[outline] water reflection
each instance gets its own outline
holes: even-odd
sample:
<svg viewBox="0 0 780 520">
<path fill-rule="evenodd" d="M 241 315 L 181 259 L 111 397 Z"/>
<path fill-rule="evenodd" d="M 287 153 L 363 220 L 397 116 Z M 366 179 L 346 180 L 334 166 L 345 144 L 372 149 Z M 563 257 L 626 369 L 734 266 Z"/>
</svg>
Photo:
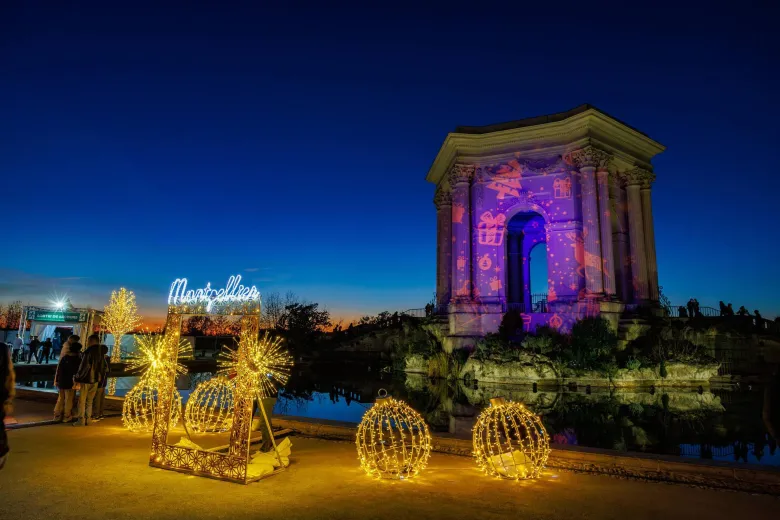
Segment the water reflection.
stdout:
<svg viewBox="0 0 780 520">
<path fill-rule="evenodd" d="M 275 413 L 358 423 L 366 407 L 372 404 L 379 388 L 386 388 L 391 394 L 408 402 L 425 417 L 433 431 L 469 438 L 476 417 L 492 397 L 504 397 L 524 403 L 540 415 L 554 443 L 584 446 L 622 451 L 636 451 L 733 462 L 780 466 L 780 458 L 771 418 L 776 422 L 778 415 L 777 397 L 771 386 L 746 389 L 614 389 L 610 391 L 598 389 L 540 388 L 521 386 L 488 384 L 466 385 L 461 381 L 432 380 L 424 376 L 410 374 L 398 380 L 386 376 L 326 380 L 311 373 L 297 372 L 281 392 Z"/>
<path fill-rule="evenodd" d="M 405 400 L 424 416 L 433 431 L 470 439 L 475 419 L 493 396 L 522 402 L 540 415 L 554 443 L 627 451 L 635 451 L 732 462 L 780 466 L 780 453 L 777 449 L 777 433 L 780 429 L 780 398 L 777 381 L 770 384 L 707 390 L 685 389 L 580 389 L 484 384 L 465 385 L 462 381 L 433 380 L 421 375 L 392 376 L 347 366 L 327 366 L 296 370 L 280 393 L 274 413 L 278 414 L 357 423 L 367 408 L 373 403 L 380 388 L 386 388 L 391 395 Z M 196 383 L 213 376 L 209 374 L 193 374 L 176 382 L 185 400 Z M 134 384 L 137 378 L 120 378 L 117 395 L 121 395 Z M 52 382 L 21 382 L 25 386 L 52 388 Z"/>
</svg>

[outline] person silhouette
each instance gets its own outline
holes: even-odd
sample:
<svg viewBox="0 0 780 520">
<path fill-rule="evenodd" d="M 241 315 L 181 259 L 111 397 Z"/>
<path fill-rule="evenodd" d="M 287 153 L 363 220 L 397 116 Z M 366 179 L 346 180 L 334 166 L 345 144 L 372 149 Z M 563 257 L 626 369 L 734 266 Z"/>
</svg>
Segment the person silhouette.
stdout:
<svg viewBox="0 0 780 520">
<path fill-rule="evenodd" d="M 733 303 L 728 303 L 727 308 L 727 315 L 730 316 L 734 316 L 735 314 L 732 304 Z"/>
<path fill-rule="evenodd" d="M 723 301 L 719 301 L 719 304 L 720 316 L 726 316 L 728 311 L 727 312 L 727 308 L 724 302 Z"/>
<path fill-rule="evenodd" d="M 681 305 L 681 306 L 678 307 L 678 313 L 680 318 L 686 318 L 688 317 L 688 313 L 685 307 Z"/>
<path fill-rule="evenodd" d="M 749 315 L 749 311 L 746 309 L 744 305 L 742 307 L 741 305 L 737 313 L 740 316 L 747 316 Z"/>
</svg>

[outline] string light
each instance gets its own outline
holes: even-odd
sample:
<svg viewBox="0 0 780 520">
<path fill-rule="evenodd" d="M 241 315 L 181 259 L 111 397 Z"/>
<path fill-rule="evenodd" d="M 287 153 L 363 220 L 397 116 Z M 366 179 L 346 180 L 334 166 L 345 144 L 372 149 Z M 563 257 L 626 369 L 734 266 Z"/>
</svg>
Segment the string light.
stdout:
<svg viewBox="0 0 780 520">
<path fill-rule="evenodd" d="M 125 427 L 134 432 L 147 432 L 153 430 L 154 412 L 159 396 L 159 389 L 154 381 L 145 376 L 125 395 L 123 405 L 122 420 Z M 178 422 L 181 414 L 182 398 L 179 392 L 174 387 L 171 408 L 170 426 L 175 426 Z"/>
<path fill-rule="evenodd" d="M 185 410 L 185 421 L 187 426 L 200 433 L 221 432 L 229 430 L 233 423 L 235 382 L 223 375 L 218 376 L 198 384 L 188 399 Z"/>
<path fill-rule="evenodd" d="M 144 334 L 136 337 L 136 350 L 133 356 L 128 359 L 126 368 L 130 372 L 143 372 L 146 377 L 155 383 L 168 374 L 168 371 L 173 371 L 175 375 L 182 375 L 187 373 L 187 368 L 177 360 L 181 359 L 192 359 L 192 348 L 189 341 L 180 337 L 172 338 L 166 335 L 156 334 Z M 168 341 L 178 342 L 175 348 L 176 356 L 173 362 L 169 362 Z"/>
<path fill-rule="evenodd" d="M 242 329 L 239 348 L 235 350 L 229 349 L 219 355 L 218 361 L 219 373 L 236 378 L 236 391 L 242 395 L 260 400 L 274 394 L 276 390 L 276 383 L 284 385 L 289 378 L 292 359 L 288 353 L 282 346 L 282 338 L 274 338 L 267 332 L 261 337 L 251 330 Z"/>
<path fill-rule="evenodd" d="M 134 356 L 128 360 L 127 369 L 132 372 L 142 372 L 141 379 L 125 396 L 122 417 L 124 425 L 132 431 L 151 431 L 153 426 L 154 409 L 159 398 L 159 391 L 168 386 L 162 383 L 168 379 L 187 373 L 187 368 L 177 360 L 192 357 L 192 348 L 187 340 L 180 339 L 179 335 L 157 335 L 147 334 L 136 337 L 137 349 Z M 174 386 L 171 404 L 171 425 L 177 424 L 181 413 L 181 396 Z M 173 345 L 175 357 L 169 355 L 169 345 Z"/>
<path fill-rule="evenodd" d="M 121 341 L 123 336 L 134 329 L 141 323 L 141 319 L 138 315 L 134 293 L 123 287 L 116 291 L 112 291 L 109 302 L 104 308 L 104 312 L 101 321 L 102 327 L 112 335 L 114 339 L 114 346 L 111 355 L 111 363 L 117 363 L 121 361 Z M 107 386 L 107 391 L 108 395 L 114 395 L 116 388 L 116 378 L 109 378 Z"/>
<path fill-rule="evenodd" d="M 502 398 L 491 399 L 491 406 L 484 410 L 477 419 L 473 432 L 473 446 L 476 463 L 482 470 L 491 475 L 508 479 L 520 479 L 537 478 L 544 467 L 550 453 L 549 438 L 540 418 L 528 410 L 521 403 L 507 402 Z"/>
<path fill-rule="evenodd" d="M 380 397 L 372 407 L 365 413 L 357 431 L 356 442 L 358 455 L 361 466 L 368 475 L 377 477 L 403 479 L 413 477 L 425 468 L 430 454 L 431 438 L 427 424 L 419 414 L 404 402 L 388 397 Z"/>
</svg>

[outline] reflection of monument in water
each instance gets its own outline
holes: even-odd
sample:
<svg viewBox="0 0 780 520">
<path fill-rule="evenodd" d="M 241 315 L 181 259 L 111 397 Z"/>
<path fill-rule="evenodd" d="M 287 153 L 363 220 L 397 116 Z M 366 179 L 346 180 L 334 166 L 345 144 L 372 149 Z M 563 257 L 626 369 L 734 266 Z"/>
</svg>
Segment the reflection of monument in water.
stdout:
<svg viewBox="0 0 780 520">
<path fill-rule="evenodd" d="M 602 389 L 570 391 L 563 387 L 538 389 L 531 385 L 469 384 L 459 381 L 456 389 L 445 381 L 432 379 L 420 374 L 407 374 L 405 384 L 408 400 L 425 418 L 436 432 L 447 432 L 461 438 L 469 438 L 477 416 L 495 396 L 522 403 L 541 417 L 554 444 L 572 444 L 624 451 L 643 451 L 690 456 L 691 446 L 699 447 L 704 440 L 719 447 L 730 445 L 740 429 L 748 427 L 748 422 L 739 421 L 738 426 L 724 424 L 725 408 L 718 393 L 690 388 L 669 388 L 657 391 L 648 387 Z"/>
<path fill-rule="evenodd" d="M 427 180 L 435 184 L 438 229 L 437 268 L 437 310 L 449 313 L 449 333 L 459 344 L 469 343 L 469 338 L 496 331 L 505 312 L 510 309 L 521 311 L 526 329 L 544 324 L 566 331 L 577 318 L 602 313 L 616 317 L 627 308 L 658 301 L 659 295 L 650 187 L 655 178 L 650 160 L 665 148 L 642 133 L 586 104 L 568 112 L 483 127 L 460 127 L 448 135 L 428 173 Z M 541 288 L 533 286 L 537 266 L 542 280 L 548 280 Z"/>
</svg>

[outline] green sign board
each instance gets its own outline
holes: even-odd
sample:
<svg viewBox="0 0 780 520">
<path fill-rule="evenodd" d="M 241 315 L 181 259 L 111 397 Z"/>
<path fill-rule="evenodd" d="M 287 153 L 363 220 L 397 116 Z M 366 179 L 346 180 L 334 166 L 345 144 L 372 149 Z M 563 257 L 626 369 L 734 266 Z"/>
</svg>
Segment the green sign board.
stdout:
<svg viewBox="0 0 780 520">
<path fill-rule="evenodd" d="M 81 312 L 52 311 L 46 310 L 31 310 L 33 309 L 27 311 L 27 320 L 31 320 L 47 322 L 87 322 L 87 312 Z"/>
</svg>

